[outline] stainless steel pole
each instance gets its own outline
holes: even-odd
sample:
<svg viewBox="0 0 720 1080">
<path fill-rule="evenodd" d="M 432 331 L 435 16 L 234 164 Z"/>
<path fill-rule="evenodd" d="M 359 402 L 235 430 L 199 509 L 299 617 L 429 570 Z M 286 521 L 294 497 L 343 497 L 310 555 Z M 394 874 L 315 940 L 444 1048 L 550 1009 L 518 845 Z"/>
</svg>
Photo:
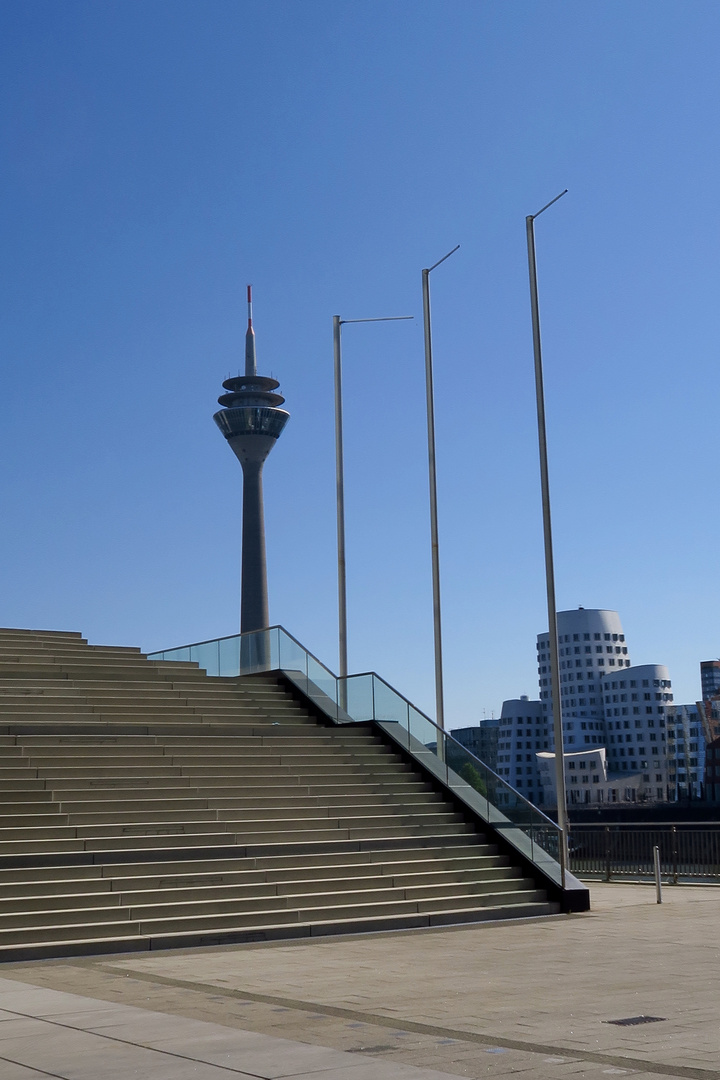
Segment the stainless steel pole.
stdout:
<svg viewBox="0 0 720 1080">
<path fill-rule="evenodd" d="M 653 854 L 654 872 L 656 891 L 656 902 L 661 905 L 662 901 L 661 868 L 659 845 L 655 845 L 653 848 Z"/>
<path fill-rule="evenodd" d="M 535 215 L 526 218 L 535 375 L 543 522 L 551 676 L 558 824 L 561 831 L 560 844 L 560 860 L 563 888 L 568 866 L 568 825 L 564 763 L 564 750 L 558 653 L 557 620 L 547 450 L 542 360 L 534 229 L 534 219 L 562 196 L 558 196 Z"/>
<path fill-rule="evenodd" d="M 345 544 L 344 482 L 342 396 L 341 317 L 336 314 L 333 318 L 334 381 L 336 473 L 337 546 L 339 655 L 339 677 L 345 679 L 348 673 L 346 567 Z"/>
<path fill-rule="evenodd" d="M 425 355 L 427 423 L 428 433 L 428 458 L 430 509 L 434 639 L 436 721 L 441 730 L 445 727 L 444 710 L 441 603 L 437 495 L 433 368 L 429 276 L 433 270 L 458 250 L 459 245 L 428 269 L 422 270 L 422 287 Z"/>
<path fill-rule="evenodd" d="M 410 320 L 412 316 L 344 320 L 336 314 L 333 318 L 334 386 L 336 465 L 337 546 L 338 580 L 339 667 L 339 676 L 342 681 L 340 688 L 340 706 L 346 708 L 348 664 L 347 631 L 347 604 L 345 536 L 344 487 L 342 391 L 341 326 L 346 323 L 353 323 Z"/>
<path fill-rule="evenodd" d="M 432 577 L 435 675 L 436 723 L 444 730 L 444 708 L 442 642 L 441 605 L 438 528 L 434 406 L 429 279 L 429 270 L 425 268 L 422 272 L 422 283 L 425 359 L 428 442 L 428 456 L 430 507 Z"/>
</svg>

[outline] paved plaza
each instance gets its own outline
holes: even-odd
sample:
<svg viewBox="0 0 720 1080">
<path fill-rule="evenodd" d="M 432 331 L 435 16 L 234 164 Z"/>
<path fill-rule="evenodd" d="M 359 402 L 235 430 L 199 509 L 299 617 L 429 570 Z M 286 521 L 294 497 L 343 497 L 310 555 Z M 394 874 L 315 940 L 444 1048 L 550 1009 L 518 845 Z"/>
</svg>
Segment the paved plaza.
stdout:
<svg viewBox="0 0 720 1080">
<path fill-rule="evenodd" d="M 504 1077 L 513 1073 L 534 1080 L 632 1075 L 720 1080 L 720 1017 L 718 924 L 720 888 L 701 886 L 665 887 L 660 907 L 651 886 L 594 883 L 591 913 L 528 921 L 167 952 L 125 954 L 8 964 L 0 968 L 0 1080 L 129 1080 L 216 1080 L 257 1076 L 269 1080 L 441 1080 L 448 1077 Z M 620 1026 L 609 1021 L 641 1017 L 658 1018 L 654 1021 Z"/>
</svg>

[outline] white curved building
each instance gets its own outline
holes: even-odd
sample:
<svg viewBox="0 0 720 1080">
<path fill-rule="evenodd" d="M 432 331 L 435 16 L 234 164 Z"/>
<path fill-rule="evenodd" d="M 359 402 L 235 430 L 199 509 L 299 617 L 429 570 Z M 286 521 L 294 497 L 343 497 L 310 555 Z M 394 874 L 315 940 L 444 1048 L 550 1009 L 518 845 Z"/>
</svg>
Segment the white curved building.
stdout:
<svg viewBox="0 0 720 1080">
<path fill-rule="evenodd" d="M 656 771 L 664 768 L 667 748 L 666 725 L 666 712 L 673 699 L 668 669 L 663 665 L 641 665 L 605 675 L 602 681 L 605 717 L 607 758 L 609 769 L 616 772 Z M 662 777 L 656 782 L 666 784 L 666 778 Z"/>
<path fill-rule="evenodd" d="M 580 608 L 557 613 L 561 700 L 565 749 L 568 752 L 606 744 L 602 682 L 605 675 L 631 666 L 628 649 L 618 612 L 604 609 Z M 543 712 L 552 728 L 552 697 L 550 671 L 549 636 L 547 632 L 537 637 L 538 675 Z"/>
<path fill-rule="evenodd" d="M 541 702 L 522 697 L 504 701 L 499 722 L 496 771 L 514 788 L 534 803 L 541 801 L 542 793 L 537 755 L 538 751 L 546 751 L 554 745 L 552 734 L 552 721 L 544 714 Z"/>
</svg>

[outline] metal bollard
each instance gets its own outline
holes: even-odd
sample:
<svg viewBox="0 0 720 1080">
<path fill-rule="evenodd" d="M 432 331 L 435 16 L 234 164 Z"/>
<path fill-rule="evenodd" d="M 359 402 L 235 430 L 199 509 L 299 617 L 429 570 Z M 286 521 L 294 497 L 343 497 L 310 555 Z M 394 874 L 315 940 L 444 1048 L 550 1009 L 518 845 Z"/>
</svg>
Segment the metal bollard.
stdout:
<svg viewBox="0 0 720 1080">
<path fill-rule="evenodd" d="M 660 850 L 658 844 L 653 847 L 654 872 L 656 891 L 656 899 L 658 904 L 662 903 L 661 869 L 660 860 Z"/>
</svg>

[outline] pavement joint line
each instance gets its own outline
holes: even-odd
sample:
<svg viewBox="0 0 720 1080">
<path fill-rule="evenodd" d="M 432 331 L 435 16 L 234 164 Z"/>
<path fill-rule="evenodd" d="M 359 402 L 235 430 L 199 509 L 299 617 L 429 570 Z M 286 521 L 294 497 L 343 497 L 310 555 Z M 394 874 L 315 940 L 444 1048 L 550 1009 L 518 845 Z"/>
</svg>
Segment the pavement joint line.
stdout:
<svg viewBox="0 0 720 1080">
<path fill-rule="evenodd" d="M 49 1077 L 53 1080 L 67 1080 L 67 1078 L 55 1072 L 50 1073 L 43 1069 L 36 1066 L 29 1067 L 23 1062 L 1 1055 L 0 1056 L 0 1062 L 5 1061 L 11 1064 L 18 1065 L 23 1068 L 32 1069 L 40 1075 Z"/>
<path fill-rule="evenodd" d="M 500 1037 L 397 1018 L 393 1018 L 360 1010 L 252 992 L 242 989 L 226 988 L 213 983 L 195 982 L 132 969 L 128 971 L 119 965 L 98 963 L 89 965 L 97 969 L 116 976 L 120 973 L 149 982 L 207 993 L 220 994 L 225 997 L 283 1006 L 288 1009 L 328 1015 L 355 1020 L 361 1019 L 367 1024 L 479 1044 L 485 1046 L 498 1046 L 531 1053 L 564 1056 L 613 1067 L 693 1080 L 720 1080 L 720 1070 L 678 1065 L 668 1065 L 658 1062 L 550 1044 L 537 1043 Z"/>
<path fill-rule="evenodd" d="M 40 1017 L 32 1013 L 24 1013 L 5 1008 L 7 1012 L 11 1012 L 19 1018 L 34 1020 L 68 1031 L 93 1035 L 111 1042 L 144 1050 L 160 1055 L 187 1061 L 193 1064 L 211 1064 L 214 1068 L 221 1069 L 232 1075 L 245 1077 L 253 1076 L 260 1080 L 266 1080 L 259 1074 L 253 1073 L 247 1069 L 237 1068 L 213 1062 L 208 1062 L 201 1058 L 194 1057 L 166 1048 L 160 1049 L 135 1040 L 108 1034 L 104 1031 L 97 1031 L 73 1025 L 48 1017 Z M 24 1062 L 17 1062 L 12 1059 L 0 1057 L 0 1061 L 7 1060 L 28 1068 L 35 1068 L 35 1066 L 29 1066 Z M 57 1073 L 46 1073 L 45 1075 L 62 1080 L 68 1079 Z"/>
</svg>

